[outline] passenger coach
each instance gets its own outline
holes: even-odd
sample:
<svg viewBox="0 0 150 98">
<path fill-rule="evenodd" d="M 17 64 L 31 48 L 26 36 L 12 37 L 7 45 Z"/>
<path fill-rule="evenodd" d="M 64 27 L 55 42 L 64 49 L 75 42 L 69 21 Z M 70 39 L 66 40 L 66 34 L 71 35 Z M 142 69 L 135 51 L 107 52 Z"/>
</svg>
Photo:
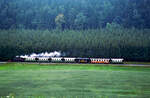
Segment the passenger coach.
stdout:
<svg viewBox="0 0 150 98">
<path fill-rule="evenodd" d="M 110 63 L 110 59 L 105 59 L 95 58 L 91 58 L 91 63 L 98 63 L 109 64 Z"/>
</svg>

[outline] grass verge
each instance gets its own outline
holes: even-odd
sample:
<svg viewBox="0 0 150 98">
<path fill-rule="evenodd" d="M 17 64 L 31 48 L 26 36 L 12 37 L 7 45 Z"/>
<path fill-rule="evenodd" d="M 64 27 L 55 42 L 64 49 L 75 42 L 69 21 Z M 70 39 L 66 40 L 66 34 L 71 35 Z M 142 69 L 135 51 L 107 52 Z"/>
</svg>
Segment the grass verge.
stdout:
<svg viewBox="0 0 150 98">
<path fill-rule="evenodd" d="M 15 98 L 135 98 L 139 97 L 139 98 L 143 97 L 146 98 L 150 97 L 150 68 L 148 67 L 134 67 L 120 66 L 104 65 L 98 66 L 100 65 L 88 64 L 50 64 L 46 65 L 38 64 L 14 63 L 9 63 L 7 64 L 0 64 L 0 95 L 1 97 L 6 96 L 15 96 Z"/>
</svg>

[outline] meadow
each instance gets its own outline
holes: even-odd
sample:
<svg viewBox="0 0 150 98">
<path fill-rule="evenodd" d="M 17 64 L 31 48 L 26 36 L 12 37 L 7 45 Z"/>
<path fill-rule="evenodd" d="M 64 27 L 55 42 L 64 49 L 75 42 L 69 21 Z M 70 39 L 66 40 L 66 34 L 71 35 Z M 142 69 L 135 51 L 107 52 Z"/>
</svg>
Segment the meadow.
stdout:
<svg viewBox="0 0 150 98">
<path fill-rule="evenodd" d="M 140 67 L 112 65 L 95 64 L 38 64 L 16 63 L 8 63 L 6 64 L 0 64 L 0 98 L 5 98 L 9 96 L 12 96 L 8 98 L 149 98 L 150 96 L 150 67 L 138 66 Z"/>
</svg>

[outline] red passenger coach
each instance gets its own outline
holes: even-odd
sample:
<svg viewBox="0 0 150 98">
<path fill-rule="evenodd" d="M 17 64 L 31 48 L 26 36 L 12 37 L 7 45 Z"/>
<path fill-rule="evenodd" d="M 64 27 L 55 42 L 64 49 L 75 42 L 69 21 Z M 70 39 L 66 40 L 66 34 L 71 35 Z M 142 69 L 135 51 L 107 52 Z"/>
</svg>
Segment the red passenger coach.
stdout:
<svg viewBox="0 0 150 98">
<path fill-rule="evenodd" d="M 91 58 L 91 63 L 96 63 L 101 64 L 99 63 L 105 64 L 109 64 L 110 63 L 110 59 L 103 59 L 95 58 Z"/>
</svg>

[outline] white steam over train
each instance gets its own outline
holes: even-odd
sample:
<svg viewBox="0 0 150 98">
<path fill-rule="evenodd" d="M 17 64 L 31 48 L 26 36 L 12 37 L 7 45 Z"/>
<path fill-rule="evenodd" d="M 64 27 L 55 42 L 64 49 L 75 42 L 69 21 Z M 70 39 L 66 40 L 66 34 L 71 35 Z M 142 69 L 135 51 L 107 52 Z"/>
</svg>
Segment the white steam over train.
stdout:
<svg viewBox="0 0 150 98">
<path fill-rule="evenodd" d="M 93 63 L 98 64 L 108 64 L 113 63 L 117 64 L 118 62 L 118 64 L 123 63 L 123 59 L 121 58 L 84 58 L 68 57 L 59 57 L 61 56 L 61 52 L 58 52 L 57 51 L 49 53 L 47 52 L 39 54 L 36 54 L 34 53 L 30 55 L 19 56 L 15 56 L 17 57 L 13 60 L 15 61 L 24 62 L 45 62 L 49 63 L 47 62 L 52 63 L 91 63 L 95 64 Z"/>
</svg>

